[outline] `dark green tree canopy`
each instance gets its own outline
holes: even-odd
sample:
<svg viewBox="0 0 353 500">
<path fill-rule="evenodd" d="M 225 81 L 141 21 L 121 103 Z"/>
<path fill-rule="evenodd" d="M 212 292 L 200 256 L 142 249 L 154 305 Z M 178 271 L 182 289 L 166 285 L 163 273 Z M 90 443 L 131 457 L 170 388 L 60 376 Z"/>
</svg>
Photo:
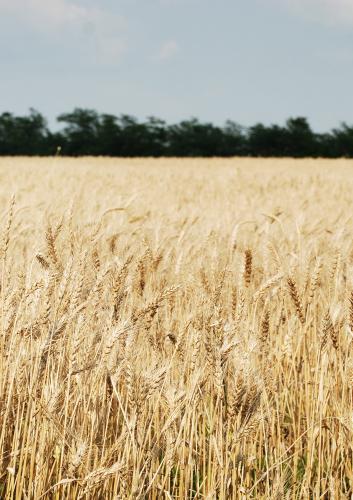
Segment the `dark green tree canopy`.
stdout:
<svg viewBox="0 0 353 500">
<path fill-rule="evenodd" d="M 260 123 L 246 129 L 230 119 L 222 126 L 216 126 L 211 123 L 203 123 L 194 118 L 170 125 L 154 116 L 148 117 L 145 122 L 138 121 L 135 117 L 124 114 L 117 116 L 110 114 L 100 114 L 90 109 L 77 108 L 70 112 L 61 114 L 57 119 L 62 126 L 61 131 L 53 133 L 49 130 L 46 119 L 37 111 L 31 108 L 27 116 L 15 116 L 7 111 L 0 115 L 0 155 L 54 155 L 59 147 L 62 154 L 70 156 L 92 155 L 133 157 L 138 156 L 230 157 L 235 156 L 287 157 L 353 157 L 353 127 L 344 123 L 326 134 L 318 134 L 313 131 L 305 117 L 292 117 L 287 120 L 284 126 L 274 125 L 267 126 Z"/>
</svg>

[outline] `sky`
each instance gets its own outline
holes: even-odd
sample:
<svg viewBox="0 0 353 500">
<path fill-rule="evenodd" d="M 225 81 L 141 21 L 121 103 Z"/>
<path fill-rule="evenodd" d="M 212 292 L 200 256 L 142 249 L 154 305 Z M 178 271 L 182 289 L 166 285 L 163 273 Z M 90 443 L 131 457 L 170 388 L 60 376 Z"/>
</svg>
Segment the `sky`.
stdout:
<svg viewBox="0 0 353 500">
<path fill-rule="evenodd" d="M 172 124 L 191 117 L 221 125 L 229 118 L 247 127 L 258 122 L 283 124 L 288 117 L 307 116 L 315 131 L 328 131 L 344 121 L 353 125 L 353 0 L 62 0 L 0 0 L 0 112 L 9 111 L 17 115 L 27 114 L 31 106 L 48 117 L 51 128 L 57 128 L 56 117 L 61 113 L 81 107 L 118 115 L 125 112 L 142 120 L 154 115 Z"/>
</svg>

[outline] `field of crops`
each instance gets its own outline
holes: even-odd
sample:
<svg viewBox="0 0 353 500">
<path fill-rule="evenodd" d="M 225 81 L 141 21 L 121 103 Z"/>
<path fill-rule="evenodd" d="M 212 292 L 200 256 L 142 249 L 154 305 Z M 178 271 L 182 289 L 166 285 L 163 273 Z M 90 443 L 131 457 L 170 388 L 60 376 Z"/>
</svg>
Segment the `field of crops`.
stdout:
<svg viewBox="0 0 353 500">
<path fill-rule="evenodd" d="M 351 499 L 353 492 L 353 221 L 352 217 L 353 161 L 232 159 L 224 160 L 134 159 L 0 159 L 1 288 L 0 357 L 0 498 L 9 499 L 254 499 Z"/>
</svg>

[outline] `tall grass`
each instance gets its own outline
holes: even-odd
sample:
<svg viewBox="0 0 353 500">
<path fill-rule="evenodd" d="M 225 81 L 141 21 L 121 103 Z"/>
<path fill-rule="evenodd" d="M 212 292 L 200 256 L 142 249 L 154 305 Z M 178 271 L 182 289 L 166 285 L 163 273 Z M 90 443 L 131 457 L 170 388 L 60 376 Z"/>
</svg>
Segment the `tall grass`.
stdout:
<svg viewBox="0 0 353 500">
<path fill-rule="evenodd" d="M 264 160 L 129 160 L 2 159 L 0 163 L 1 252 L 0 395 L 0 499 L 82 498 L 133 499 L 242 498 L 351 498 L 353 493 L 353 352 L 353 277 L 352 166 L 347 162 Z"/>
</svg>

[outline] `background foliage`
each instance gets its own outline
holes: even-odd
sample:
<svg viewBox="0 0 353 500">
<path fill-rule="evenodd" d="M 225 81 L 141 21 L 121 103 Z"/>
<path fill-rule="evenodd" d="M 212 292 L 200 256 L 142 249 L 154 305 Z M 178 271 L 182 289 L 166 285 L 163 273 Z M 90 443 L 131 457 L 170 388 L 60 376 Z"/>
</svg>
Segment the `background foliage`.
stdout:
<svg viewBox="0 0 353 500">
<path fill-rule="evenodd" d="M 64 126 L 57 132 L 50 131 L 46 120 L 42 114 L 32 108 L 28 116 L 15 116 L 7 111 L 0 115 L 0 155 L 53 155 L 59 150 L 64 156 L 78 156 L 82 155 L 136 157 L 144 156 L 153 157 L 165 156 L 202 157 L 260 156 L 265 157 L 353 157 L 353 127 L 344 123 L 328 133 L 314 133 L 305 117 L 289 118 L 284 126 L 274 125 L 266 126 L 260 123 L 246 129 L 233 121 L 228 121 L 221 127 L 208 123 L 203 123 L 194 118 L 170 125 L 164 121 L 151 116 L 143 123 L 128 115 L 115 116 L 110 114 L 100 114 L 93 110 L 76 108 L 72 112 L 61 114 L 57 121 Z"/>
</svg>

